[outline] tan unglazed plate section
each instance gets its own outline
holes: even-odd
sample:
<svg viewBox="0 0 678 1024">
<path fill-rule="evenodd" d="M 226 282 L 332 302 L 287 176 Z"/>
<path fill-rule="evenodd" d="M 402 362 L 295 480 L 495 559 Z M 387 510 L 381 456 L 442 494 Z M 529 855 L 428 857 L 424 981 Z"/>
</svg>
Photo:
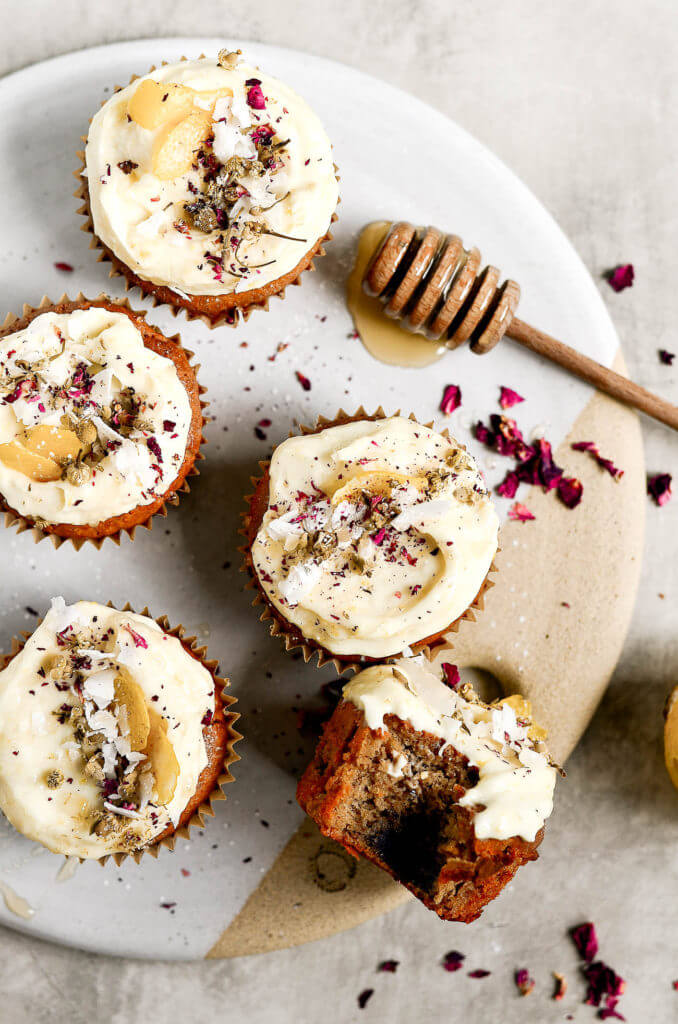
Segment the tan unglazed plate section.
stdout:
<svg viewBox="0 0 678 1024">
<path fill-rule="evenodd" d="M 640 573 L 644 534 L 645 476 L 640 426 L 636 414 L 601 394 L 594 395 L 556 453 L 556 461 L 566 463 L 584 483 L 584 499 L 575 513 L 535 486 L 520 497 L 537 518 L 529 523 L 507 521 L 501 529 L 496 584 L 486 596 L 485 609 L 475 622 L 464 621 L 452 639 L 453 649 L 438 654 L 436 659 L 489 672 L 506 694 L 520 693 L 532 702 L 536 720 L 548 729 L 550 750 L 558 761 L 565 761 L 588 725 L 617 662 L 630 620 Z M 306 820 L 286 845 L 243 908 L 210 950 L 208 957 L 229 957 L 266 952 L 323 938 L 391 910 L 411 898 L 407 891 L 370 863 L 356 860 L 337 844 L 324 838 L 310 820 Z M 604 453 L 625 471 L 617 485 L 584 452 L 574 460 L 569 442 L 594 437 Z M 614 367 L 624 373 L 623 357 L 618 356 Z"/>
</svg>

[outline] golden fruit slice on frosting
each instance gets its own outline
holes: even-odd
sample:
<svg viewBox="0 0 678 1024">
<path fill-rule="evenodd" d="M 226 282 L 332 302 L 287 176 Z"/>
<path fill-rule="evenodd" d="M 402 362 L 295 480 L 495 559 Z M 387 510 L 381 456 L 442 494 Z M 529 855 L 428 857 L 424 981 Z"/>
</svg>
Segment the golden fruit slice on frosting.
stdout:
<svg viewBox="0 0 678 1024">
<path fill-rule="evenodd" d="M 673 690 L 669 696 L 664 711 L 665 720 L 664 731 L 664 750 L 666 767 L 673 784 L 678 790 L 678 685 Z"/>
<path fill-rule="evenodd" d="M 42 425 L 29 428 L 12 441 L 0 445 L 0 461 L 8 468 L 18 471 L 34 482 L 51 482 L 61 479 L 64 462 L 75 460 L 82 450 L 82 445 L 74 432 L 60 427 Z"/>
<path fill-rule="evenodd" d="M 194 109 L 187 117 L 177 123 L 171 124 L 161 131 L 156 139 L 153 150 L 152 167 L 154 175 L 161 180 L 171 180 L 189 171 L 196 160 L 195 154 L 212 130 L 212 121 L 208 112 Z"/>
<path fill-rule="evenodd" d="M 120 666 L 114 682 L 115 701 L 119 708 L 124 708 L 126 723 L 129 730 L 129 738 L 131 749 L 138 752 L 145 750 L 149 739 L 150 727 L 149 713 L 143 691 L 124 666 Z"/>
<path fill-rule="evenodd" d="M 148 708 L 150 727 L 146 749 L 146 753 L 155 781 L 155 787 L 158 803 L 163 806 L 168 804 L 173 798 L 179 776 L 179 764 L 172 746 L 166 734 L 168 725 L 165 719 L 152 708 Z"/>
<path fill-rule="evenodd" d="M 345 500 L 352 500 L 353 496 L 365 492 L 375 495 L 390 496 L 395 485 L 412 486 L 421 491 L 427 486 L 426 476 L 409 476 L 395 472 L 379 471 L 358 473 L 332 495 L 331 502 L 334 506 Z"/>
<path fill-rule="evenodd" d="M 144 79 L 137 88 L 128 103 L 127 112 L 130 118 L 142 128 L 153 130 L 164 124 L 177 122 L 189 114 L 192 108 L 195 94 L 192 89 L 178 84 L 157 82 L 151 79 Z"/>
</svg>

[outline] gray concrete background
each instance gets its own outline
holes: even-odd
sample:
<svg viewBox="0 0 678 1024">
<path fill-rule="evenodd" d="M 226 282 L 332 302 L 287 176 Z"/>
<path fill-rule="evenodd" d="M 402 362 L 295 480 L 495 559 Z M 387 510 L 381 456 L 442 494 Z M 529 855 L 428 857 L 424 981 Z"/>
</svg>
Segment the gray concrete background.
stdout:
<svg viewBox="0 0 678 1024">
<path fill-rule="evenodd" d="M 0 931 L 0 1020 L 79 1024 L 93 1020 L 124 1024 L 180 1019 L 191 1021 L 398 1021 L 535 1022 L 595 1020 L 595 1010 L 581 1005 L 583 990 L 566 929 L 589 916 L 598 924 L 602 956 L 628 979 L 621 1008 L 629 1021 L 667 1022 L 678 1018 L 678 994 L 670 986 L 678 971 L 674 947 L 678 898 L 678 800 L 662 768 L 661 709 L 666 692 L 678 678 L 675 601 L 678 597 L 678 498 L 661 510 L 649 505 L 644 572 L 634 620 L 615 679 L 588 733 L 570 763 L 541 860 L 472 927 L 443 925 L 414 903 L 330 941 L 262 957 L 193 965 L 136 963 L 87 956 Z M 447 0 L 346 0 L 341 4 L 263 0 L 248 6 L 211 2 L 38 0 L 21 4 L 0 0 L 4 45 L 0 51 L 0 74 L 78 47 L 153 35 L 229 35 L 295 47 L 346 62 L 397 84 L 444 111 L 480 138 L 517 172 L 554 214 L 598 281 L 604 269 L 621 261 L 635 263 L 636 285 L 620 295 L 599 284 L 621 336 L 631 376 L 678 402 L 678 370 L 659 364 L 657 348 L 677 351 L 676 165 L 678 154 L 678 8 L 673 0 L 550 0 L 490 0 L 474 5 Z M 670 471 L 676 466 L 677 439 L 662 427 L 644 422 L 648 471 Z M 451 947 L 467 953 L 468 965 L 493 971 L 484 981 L 442 971 L 439 958 Z M 524 965 L 532 971 L 538 987 L 526 1000 L 516 996 L 511 972 Z M 570 988 L 563 1004 L 550 1000 L 552 969 L 566 973 Z M 401 961 L 397 974 L 376 974 L 376 964 L 388 956 Z M 357 1008 L 357 993 L 368 986 L 376 990 L 364 1011 Z M 566 687 L 568 666 L 553 666 Z"/>
</svg>

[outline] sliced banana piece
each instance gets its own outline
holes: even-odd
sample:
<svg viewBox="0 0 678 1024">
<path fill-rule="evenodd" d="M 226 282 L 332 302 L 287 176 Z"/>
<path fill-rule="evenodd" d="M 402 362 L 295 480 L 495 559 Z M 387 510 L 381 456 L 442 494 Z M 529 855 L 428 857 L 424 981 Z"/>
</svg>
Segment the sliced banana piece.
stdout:
<svg viewBox="0 0 678 1024">
<path fill-rule="evenodd" d="M 390 496 L 395 485 L 412 486 L 422 491 L 427 487 L 427 480 L 426 476 L 410 475 L 385 471 L 360 472 L 332 494 L 331 505 L 335 506 L 346 500 L 351 500 L 354 494 L 365 492 L 375 495 Z"/>
<path fill-rule="evenodd" d="M 167 736 L 167 722 L 153 707 L 148 708 L 150 727 L 148 739 L 145 751 L 155 780 L 155 789 L 158 803 L 163 806 L 167 805 L 173 798 L 179 775 L 179 764 L 170 741 Z"/>
<path fill-rule="evenodd" d="M 164 124 L 175 123 L 189 114 L 192 109 L 195 93 L 191 88 L 178 84 L 157 82 L 151 79 L 145 79 L 139 85 L 133 94 L 127 106 L 127 113 L 132 120 L 144 129 L 153 130 Z"/>
<path fill-rule="evenodd" d="M 179 122 L 168 125 L 160 131 L 154 143 L 152 161 L 152 169 L 155 176 L 162 180 L 171 180 L 189 171 L 196 160 L 195 154 L 212 130 L 212 121 L 209 112 L 195 109 Z"/>
<path fill-rule="evenodd" d="M 146 702 L 144 692 L 124 666 L 119 666 L 114 683 L 115 702 L 118 708 L 124 708 L 124 715 L 129 732 L 129 738 L 131 749 L 138 752 L 145 750 L 149 739 L 150 727 L 149 711 Z"/>
</svg>

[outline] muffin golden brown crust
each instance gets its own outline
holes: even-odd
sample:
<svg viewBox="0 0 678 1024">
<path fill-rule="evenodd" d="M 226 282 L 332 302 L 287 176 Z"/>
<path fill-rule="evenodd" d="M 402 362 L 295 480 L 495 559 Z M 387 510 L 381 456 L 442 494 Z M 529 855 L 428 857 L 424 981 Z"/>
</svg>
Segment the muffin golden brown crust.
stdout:
<svg viewBox="0 0 678 1024">
<path fill-rule="evenodd" d="M 251 583 L 287 642 L 289 647 L 300 646 L 305 649 L 306 661 L 314 652 L 319 655 L 321 665 L 331 660 L 341 669 L 351 666 L 357 668 L 384 660 L 362 655 L 347 655 L 335 654 L 315 641 L 304 636 L 297 627 L 284 618 L 276 607 L 272 604 L 260 582 L 252 561 L 251 552 L 252 545 L 260 529 L 269 504 L 270 461 L 260 463 L 261 477 L 251 479 L 255 490 L 244 498 L 249 508 L 244 515 L 244 524 L 242 532 L 246 539 L 244 549 L 244 567 L 251 579 Z M 455 629 L 466 618 L 473 620 L 475 610 L 482 610 L 484 593 L 493 586 L 491 575 L 495 568 L 493 564 L 470 606 L 464 613 L 441 630 L 411 645 L 413 653 L 428 652 L 444 643 L 446 635 Z M 374 414 L 368 414 L 362 410 L 354 415 L 348 415 L 342 409 L 332 421 L 321 417 L 314 428 L 301 427 L 301 432 L 305 434 L 315 434 L 332 427 L 364 420 L 375 421 L 384 417 L 384 411 L 380 409 Z"/>
<path fill-rule="evenodd" d="M 42 533 L 79 542 L 87 540 L 97 541 L 109 536 L 119 535 L 122 531 L 129 532 L 138 526 L 145 525 L 169 502 L 176 501 L 176 493 L 184 484 L 199 457 L 204 422 L 200 395 L 201 390 L 186 352 L 177 341 L 167 338 L 156 328 L 146 322 L 145 315 L 106 299 L 65 301 L 51 305 L 43 305 L 0 328 L 0 338 L 25 329 L 32 320 L 47 312 L 62 314 L 98 306 L 112 312 L 126 315 L 140 332 L 145 347 L 157 354 L 173 362 L 180 382 L 187 394 L 191 410 L 191 421 L 184 458 L 176 476 L 168 488 L 151 503 L 140 505 L 126 513 L 109 518 L 94 525 L 78 525 L 40 522 L 39 527 L 33 519 L 21 515 L 0 496 L 0 509 L 32 527 L 37 526 Z"/>
<path fill-rule="evenodd" d="M 329 231 L 317 240 L 292 270 L 263 287 L 221 295 L 182 295 L 165 286 L 156 284 L 138 276 L 96 236 L 92 224 L 87 187 L 85 183 L 82 194 L 88 218 L 88 228 L 95 237 L 97 247 L 102 250 L 102 258 L 108 260 L 112 266 L 111 276 L 121 276 L 125 278 L 127 290 L 137 286 L 144 295 L 151 297 L 155 303 L 168 305 L 178 312 L 183 309 L 190 318 L 201 318 L 212 327 L 224 325 L 237 326 L 240 315 L 246 320 L 254 308 L 267 309 L 269 298 L 276 296 L 283 297 L 286 287 L 302 284 L 300 277 L 305 270 L 314 269 L 313 262 L 315 258 L 324 254 L 324 243 L 333 237 Z M 334 214 L 331 221 L 338 219 Z"/>
</svg>

